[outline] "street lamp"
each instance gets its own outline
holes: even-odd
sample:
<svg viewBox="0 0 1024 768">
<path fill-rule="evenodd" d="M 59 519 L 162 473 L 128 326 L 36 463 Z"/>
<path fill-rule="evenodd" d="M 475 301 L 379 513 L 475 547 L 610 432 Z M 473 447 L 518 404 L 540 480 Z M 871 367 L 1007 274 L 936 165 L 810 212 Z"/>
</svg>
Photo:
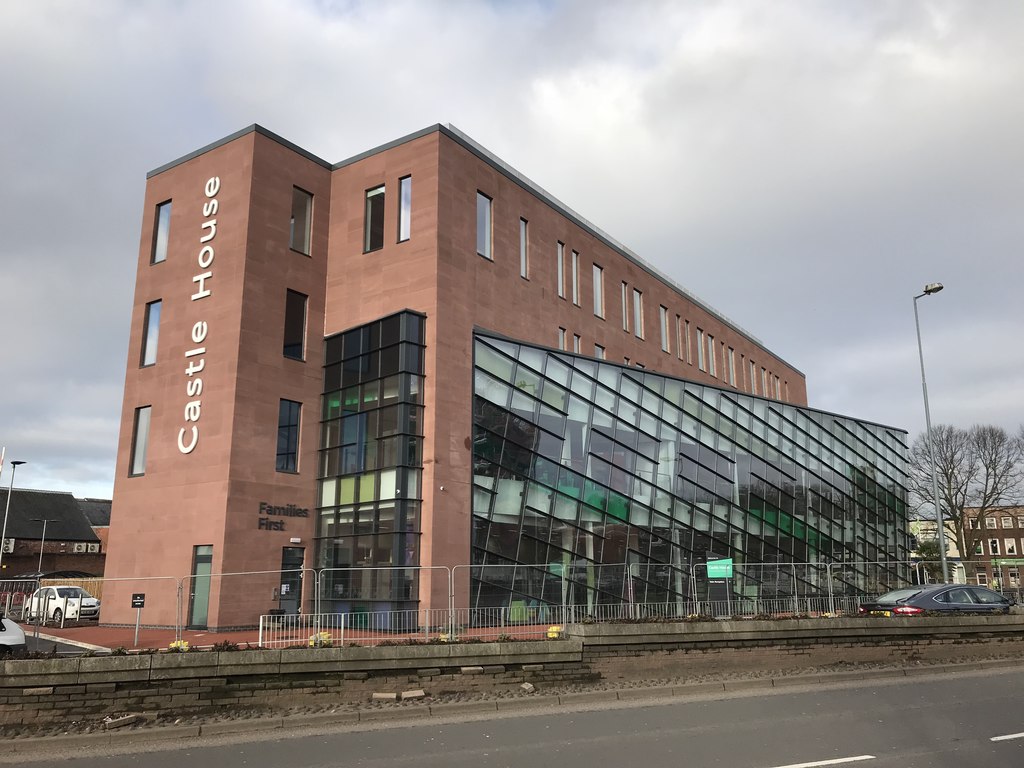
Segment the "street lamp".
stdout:
<svg viewBox="0 0 1024 768">
<path fill-rule="evenodd" d="M 921 370 L 922 387 L 926 422 L 926 431 L 931 469 L 933 500 L 937 525 L 937 535 L 943 578 L 944 583 L 949 583 L 949 572 L 947 560 L 944 527 L 938 491 L 937 474 L 927 388 L 917 302 L 920 298 L 940 292 L 944 286 L 940 283 L 930 283 L 924 286 L 923 293 L 914 297 L 914 311 Z"/>
<path fill-rule="evenodd" d="M 14 481 L 17 467 L 26 463 L 25 461 L 11 460 L 11 478 L 9 486 L 5 509 L 2 531 L 0 531 L 0 568 L 2 568 L 3 552 L 9 512 Z M 0 570 L 0 578 L 2 578 L 2 570 Z"/>
<path fill-rule="evenodd" d="M 40 522 L 43 524 L 42 531 L 42 538 L 40 547 L 40 551 L 38 567 L 38 571 L 41 579 L 43 558 L 46 536 L 46 528 L 48 522 L 55 522 L 59 519 L 32 518 L 32 522 Z"/>
</svg>

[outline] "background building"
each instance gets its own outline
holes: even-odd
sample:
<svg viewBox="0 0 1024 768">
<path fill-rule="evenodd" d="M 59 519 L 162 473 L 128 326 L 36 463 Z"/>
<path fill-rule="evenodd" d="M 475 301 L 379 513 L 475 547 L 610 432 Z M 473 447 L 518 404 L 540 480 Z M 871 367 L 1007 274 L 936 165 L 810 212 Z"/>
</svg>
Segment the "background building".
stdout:
<svg viewBox="0 0 1024 768">
<path fill-rule="evenodd" d="M 552 600 L 550 589 L 483 577 L 488 565 L 527 563 L 557 572 L 562 599 L 580 561 L 583 602 L 615 597 L 642 566 L 674 568 L 709 554 L 754 558 L 862 560 L 905 555 L 905 433 L 809 410 L 803 374 L 463 134 L 439 125 L 332 165 L 255 125 L 150 173 L 147 186 L 111 523 L 107 576 L 124 579 L 106 588 L 103 619 L 113 622 L 132 620 L 129 593 L 147 590 L 147 620 L 171 624 L 179 609 L 190 626 L 225 627 L 251 623 L 260 612 L 311 609 L 313 596 L 301 569 L 336 569 L 322 581 L 324 609 L 357 611 L 448 605 L 448 577 L 430 567 L 478 564 L 455 579 L 461 599 L 480 606 L 525 599 Z M 620 565 L 619 587 L 597 587 L 586 567 Z M 537 507 L 531 499 L 535 482 L 548 490 L 550 507 Z M 180 608 L 173 577 L 190 575 Z M 657 576 L 658 590 L 674 596 L 673 576 Z M 509 466 L 504 457 L 511 443 L 526 451 Z M 542 457 L 576 474 L 551 476 Z M 533 526 L 537 514 L 548 517 L 546 541 Z"/>
<path fill-rule="evenodd" d="M 8 506 L 8 488 L 0 489 L 0 515 L 7 509 L 8 519 L 0 570 L 0 580 L 16 578 L 26 574 L 66 572 L 73 572 L 98 576 L 103 574 L 105 553 L 103 541 L 90 519 L 102 520 L 109 517 L 110 501 L 91 499 L 78 499 L 68 492 L 14 489 Z"/>
</svg>

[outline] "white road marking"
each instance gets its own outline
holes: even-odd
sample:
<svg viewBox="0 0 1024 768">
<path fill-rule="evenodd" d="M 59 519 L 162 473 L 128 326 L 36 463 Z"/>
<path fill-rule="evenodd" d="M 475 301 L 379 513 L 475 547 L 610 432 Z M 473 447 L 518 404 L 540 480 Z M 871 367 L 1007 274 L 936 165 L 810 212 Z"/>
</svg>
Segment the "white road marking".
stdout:
<svg viewBox="0 0 1024 768">
<path fill-rule="evenodd" d="M 875 759 L 876 756 L 868 755 L 857 756 L 796 764 L 792 764 L 783 766 L 778 766 L 775 768 L 816 768 L 820 766 L 830 766 Z"/>
<path fill-rule="evenodd" d="M 1024 733 L 1017 733 L 1015 734 L 1003 735 L 990 738 L 990 741 L 994 742 L 1024 738 Z"/>
</svg>

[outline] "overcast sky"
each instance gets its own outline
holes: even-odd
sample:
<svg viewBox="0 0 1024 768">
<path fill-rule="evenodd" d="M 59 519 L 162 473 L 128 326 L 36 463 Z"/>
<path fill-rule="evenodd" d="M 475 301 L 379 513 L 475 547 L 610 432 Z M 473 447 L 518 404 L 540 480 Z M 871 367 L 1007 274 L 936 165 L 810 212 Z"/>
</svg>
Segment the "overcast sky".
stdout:
<svg viewBox="0 0 1024 768">
<path fill-rule="evenodd" d="M 838 2 L 450 1 L 266 0 L 145 2 L 137 0 L 7 0 L 0 8 L 0 332 L 0 441 L 10 458 L 29 461 L 17 471 L 16 486 L 111 497 L 146 172 L 256 122 L 332 163 L 440 121 L 454 125 L 741 326 L 806 374 L 811 406 L 920 432 L 925 424 L 912 302 L 925 283 L 942 281 L 945 291 L 919 301 L 933 423 L 991 423 L 1015 431 L 1024 420 L 1024 257 L 1024 2 L 1002 2 Z"/>
</svg>

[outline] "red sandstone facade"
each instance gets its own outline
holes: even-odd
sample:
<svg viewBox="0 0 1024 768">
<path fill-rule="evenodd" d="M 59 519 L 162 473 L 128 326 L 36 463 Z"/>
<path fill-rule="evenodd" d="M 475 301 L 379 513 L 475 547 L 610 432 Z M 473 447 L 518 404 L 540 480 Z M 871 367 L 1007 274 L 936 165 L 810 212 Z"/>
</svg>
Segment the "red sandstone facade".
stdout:
<svg viewBox="0 0 1024 768">
<path fill-rule="evenodd" d="M 131 594 L 146 593 L 145 624 L 187 623 L 197 585 L 205 592 L 205 579 L 186 578 L 181 596 L 177 580 L 194 572 L 196 547 L 211 547 L 207 627 L 247 625 L 281 600 L 282 551 L 304 550 L 304 568 L 314 569 L 320 408 L 324 338 L 405 309 L 424 314 L 426 334 L 420 564 L 452 566 L 470 561 L 472 334 L 474 326 L 552 348 L 580 339 L 579 353 L 593 355 L 600 344 L 607 359 L 645 366 L 671 375 L 806 405 L 805 377 L 742 331 L 691 297 L 461 134 L 439 125 L 333 166 L 255 126 L 151 173 L 147 184 L 109 539 L 103 620 L 110 623 L 134 622 Z M 302 403 L 296 472 L 274 468 L 280 399 Z M 281 355 L 287 289 L 307 295 L 304 360 Z M 288 247 L 294 187 L 313 195 L 308 255 Z M 366 191 L 384 185 L 384 247 L 364 253 Z M 491 198 L 491 259 L 477 254 L 477 193 Z M 161 301 L 156 362 L 142 366 L 147 304 Z M 148 406 L 151 418 L 143 472 L 132 472 L 137 409 Z M 166 260 L 152 264 L 158 205 L 172 202 Z M 282 530 L 260 528 L 261 504 L 307 510 L 307 516 L 288 517 Z M 398 240 L 399 179 L 412 178 L 410 237 Z M 423 605 L 446 605 L 448 584 L 422 577 L 419 598 Z M 603 269 L 603 318 L 594 314 L 594 264 Z M 642 292 L 642 339 L 634 323 L 634 289 Z M 528 271 L 521 277 L 521 219 L 526 222 Z M 556 263 L 562 243 L 564 297 L 559 295 Z M 577 303 L 573 302 L 572 254 L 577 255 Z M 662 318 L 668 318 L 667 351 L 662 349 Z M 301 607 L 310 610 L 308 586 Z M 623 319 L 622 284 L 628 300 Z"/>
</svg>

